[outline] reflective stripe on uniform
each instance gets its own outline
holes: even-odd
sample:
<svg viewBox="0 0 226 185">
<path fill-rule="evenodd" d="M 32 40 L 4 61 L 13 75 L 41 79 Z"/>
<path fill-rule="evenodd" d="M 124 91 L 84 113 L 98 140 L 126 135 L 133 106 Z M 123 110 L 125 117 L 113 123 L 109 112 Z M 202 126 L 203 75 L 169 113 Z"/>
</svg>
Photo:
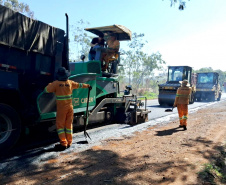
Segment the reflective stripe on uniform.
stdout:
<svg viewBox="0 0 226 185">
<path fill-rule="evenodd" d="M 187 116 L 183 116 L 183 119 L 188 119 L 188 117 Z"/>
<path fill-rule="evenodd" d="M 182 97 L 189 98 L 189 95 L 180 94 L 176 94 L 176 97 Z"/>
<path fill-rule="evenodd" d="M 72 95 L 66 95 L 62 96 L 56 96 L 56 100 L 65 100 L 72 99 Z"/>
<path fill-rule="evenodd" d="M 72 134 L 72 129 L 67 129 L 66 127 L 66 134 Z"/>
<path fill-rule="evenodd" d="M 46 89 L 44 89 L 46 93 L 49 93 L 47 89 L 47 87 L 44 88 Z"/>
<path fill-rule="evenodd" d="M 83 83 L 79 83 L 79 88 L 82 88 L 83 87 Z"/>
<path fill-rule="evenodd" d="M 65 133 L 65 130 L 63 129 L 57 129 L 58 136 L 59 135 Z"/>
</svg>

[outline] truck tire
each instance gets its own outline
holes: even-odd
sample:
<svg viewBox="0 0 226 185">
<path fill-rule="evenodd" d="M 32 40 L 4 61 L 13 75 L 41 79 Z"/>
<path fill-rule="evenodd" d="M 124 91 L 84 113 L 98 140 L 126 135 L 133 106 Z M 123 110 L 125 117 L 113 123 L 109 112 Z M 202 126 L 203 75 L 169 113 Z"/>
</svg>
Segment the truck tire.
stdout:
<svg viewBox="0 0 226 185">
<path fill-rule="evenodd" d="M 214 102 L 215 100 L 215 94 L 212 94 L 210 98 L 210 101 Z"/>
<path fill-rule="evenodd" d="M 195 100 L 195 96 L 193 92 L 191 95 L 191 100 L 190 98 L 189 104 L 193 104 Z"/>
<path fill-rule="evenodd" d="M 21 133 L 21 121 L 17 112 L 11 107 L 5 104 L 0 104 L 0 153 L 2 153 L 6 152 L 13 147 L 18 140 Z"/>
<path fill-rule="evenodd" d="M 158 99 L 159 105 L 162 106 L 163 106 L 164 102 L 162 100 Z"/>
<path fill-rule="evenodd" d="M 217 99 L 217 101 L 220 101 L 221 97 L 221 93 L 219 93 L 219 95 Z"/>
<path fill-rule="evenodd" d="M 198 97 L 196 98 L 197 102 L 201 102 L 201 97 Z"/>
</svg>

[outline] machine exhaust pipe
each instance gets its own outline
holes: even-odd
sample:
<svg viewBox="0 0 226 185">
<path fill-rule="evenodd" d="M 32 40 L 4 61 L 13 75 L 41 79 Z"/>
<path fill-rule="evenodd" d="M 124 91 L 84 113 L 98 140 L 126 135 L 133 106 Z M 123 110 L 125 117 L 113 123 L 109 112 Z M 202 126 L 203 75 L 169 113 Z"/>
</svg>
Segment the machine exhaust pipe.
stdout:
<svg viewBox="0 0 226 185">
<path fill-rule="evenodd" d="M 66 19 L 66 44 L 65 42 L 66 48 L 66 56 L 67 70 L 70 71 L 69 64 L 69 20 L 68 15 L 69 14 L 65 13 Z"/>
</svg>

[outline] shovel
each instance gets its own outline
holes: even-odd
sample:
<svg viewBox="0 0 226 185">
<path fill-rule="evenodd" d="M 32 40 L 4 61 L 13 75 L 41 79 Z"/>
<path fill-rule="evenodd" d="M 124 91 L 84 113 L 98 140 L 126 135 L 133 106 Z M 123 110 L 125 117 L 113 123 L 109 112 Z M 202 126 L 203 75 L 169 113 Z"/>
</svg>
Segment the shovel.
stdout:
<svg viewBox="0 0 226 185">
<path fill-rule="evenodd" d="M 87 105 L 85 114 L 86 114 L 84 117 L 84 135 L 86 139 L 86 143 L 88 143 L 87 138 L 87 137 L 91 140 L 90 136 L 89 135 L 86 131 L 86 130 L 88 123 L 88 109 L 89 103 L 90 93 L 91 89 L 89 87 L 88 92 Z"/>
<path fill-rule="evenodd" d="M 173 112 L 174 107 L 170 108 L 172 109 L 165 109 L 165 112 Z"/>
</svg>

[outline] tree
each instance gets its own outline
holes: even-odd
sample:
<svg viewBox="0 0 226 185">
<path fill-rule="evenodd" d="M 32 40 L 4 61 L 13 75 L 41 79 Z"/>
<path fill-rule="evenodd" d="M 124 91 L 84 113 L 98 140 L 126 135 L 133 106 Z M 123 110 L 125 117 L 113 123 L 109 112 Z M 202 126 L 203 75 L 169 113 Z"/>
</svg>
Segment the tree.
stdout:
<svg viewBox="0 0 226 185">
<path fill-rule="evenodd" d="M 226 71 L 216 70 L 214 71 L 217 72 L 219 75 L 219 82 L 221 86 L 221 88 L 224 83 L 225 81 L 226 83 Z"/>
<path fill-rule="evenodd" d="M 134 84 L 137 90 L 140 86 L 141 85 L 143 85 L 143 81 L 146 79 L 149 79 L 154 76 L 154 70 L 160 70 L 162 69 L 162 65 L 165 64 L 165 61 L 162 60 L 162 56 L 161 54 L 157 52 L 158 53 L 153 53 L 150 55 L 147 54 L 141 51 L 140 50 L 139 56 L 137 68 L 134 73 Z M 150 84 L 154 82 L 150 81 Z"/>
<path fill-rule="evenodd" d="M 176 4 L 179 3 L 179 5 L 178 9 L 180 10 L 184 10 L 186 7 L 186 1 L 184 0 L 170 0 L 171 2 L 171 7 Z M 188 0 L 188 1 L 189 1 L 190 0 Z M 178 3 L 178 1 L 179 1 L 179 2 Z"/>
<path fill-rule="evenodd" d="M 154 76 L 154 70 L 161 70 L 163 65 L 165 62 L 162 58 L 161 54 L 157 52 L 158 53 L 153 53 L 150 55 L 142 51 L 142 49 L 147 42 L 143 40 L 144 34 L 140 34 L 134 33 L 132 39 L 132 40 L 128 45 L 130 49 L 129 50 L 125 52 L 125 56 L 123 59 L 123 63 L 125 67 L 124 70 L 125 70 L 125 74 L 128 74 L 129 80 L 129 84 L 132 84 L 136 93 L 140 86 L 142 86 L 144 81 L 152 76 Z"/>
<path fill-rule="evenodd" d="M 205 67 L 203 68 L 198 69 L 200 70 L 195 70 L 195 73 L 208 72 L 214 72 L 214 70 L 210 67 Z"/>
<path fill-rule="evenodd" d="M 80 21 L 77 21 L 75 25 L 70 26 L 70 29 L 72 33 L 73 38 L 73 42 L 70 43 L 72 50 L 70 50 L 70 56 L 71 60 L 79 61 L 81 60 L 80 57 L 81 55 L 85 55 L 87 59 L 88 58 L 88 54 L 90 49 L 90 43 L 92 39 L 92 37 L 88 36 L 87 32 L 84 30 L 89 24 L 89 22 L 86 22 L 81 19 Z"/>
<path fill-rule="evenodd" d="M 199 73 L 212 72 L 217 72 L 219 75 L 219 82 L 221 86 L 222 86 L 225 81 L 226 83 L 226 71 L 222 71 L 218 69 L 219 70 L 214 70 L 210 67 L 207 67 L 203 68 L 198 69 L 200 70 L 195 70 L 195 73 Z"/>
<path fill-rule="evenodd" d="M 147 42 L 148 41 L 143 41 L 144 34 L 143 33 L 141 34 L 133 33 L 132 37 L 132 41 L 131 42 L 130 41 L 128 45 L 130 49 L 130 50 L 127 51 L 121 50 L 121 53 L 124 53 L 126 57 L 123 57 L 122 60 L 123 60 L 126 67 L 125 70 L 128 75 L 129 75 L 129 84 L 131 84 L 131 78 L 132 80 L 133 71 L 138 67 L 136 66 L 140 64 L 138 63 L 137 62 L 139 54 L 139 52 L 144 46 Z"/>
<path fill-rule="evenodd" d="M 24 3 L 19 3 L 18 0 L 0 0 L 0 4 L 13 10 L 17 12 L 19 12 L 31 18 L 34 18 L 34 12 L 30 10 L 30 9 L 29 5 L 28 5 Z"/>
</svg>

